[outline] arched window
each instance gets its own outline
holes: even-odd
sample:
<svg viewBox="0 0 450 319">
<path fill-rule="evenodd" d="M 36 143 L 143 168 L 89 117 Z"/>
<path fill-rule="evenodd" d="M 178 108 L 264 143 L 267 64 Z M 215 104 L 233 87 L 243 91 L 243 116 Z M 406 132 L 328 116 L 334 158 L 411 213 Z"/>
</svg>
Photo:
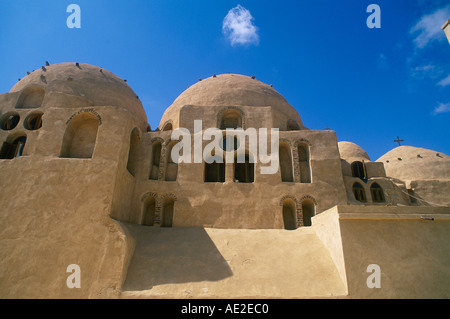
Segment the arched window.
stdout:
<svg viewBox="0 0 450 319">
<path fill-rule="evenodd" d="M 354 183 L 352 188 L 355 199 L 361 202 L 365 202 L 367 201 L 364 189 L 362 185 L 358 183 Z"/>
<path fill-rule="evenodd" d="M 293 182 L 293 173 L 292 164 L 291 151 L 290 147 L 287 143 L 283 142 L 280 142 L 279 147 L 279 157 L 281 176 L 282 182 Z"/>
<path fill-rule="evenodd" d="M 290 198 L 288 198 L 283 201 L 282 209 L 284 226 L 285 230 L 293 230 L 297 229 L 296 209 L 296 205 L 294 201 Z"/>
<path fill-rule="evenodd" d="M 172 157 L 172 150 L 174 145 L 178 143 L 178 141 L 171 141 L 167 146 L 167 152 L 166 156 L 167 160 L 166 164 L 165 179 L 167 181 L 175 181 L 177 180 L 178 168 L 178 163 L 175 163 Z"/>
<path fill-rule="evenodd" d="M 160 168 L 161 154 L 161 150 L 162 146 L 160 141 L 155 141 L 152 146 L 152 155 L 149 179 L 154 180 L 158 180 L 159 172 Z"/>
<path fill-rule="evenodd" d="M 174 208 L 174 204 L 175 200 L 171 197 L 166 197 L 168 198 L 165 198 L 163 203 L 162 210 L 161 227 L 172 227 L 173 221 Z"/>
<path fill-rule="evenodd" d="M 245 155 L 245 162 L 239 163 L 238 162 L 238 157 L 235 157 L 234 166 L 234 174 L 235 182 L 244 183 L 253 183 L 254 181 L 254 163 L 251 163 L 249 155 Z"/>
<path fill-rule="evenodd" d="M 300 182 L 303 183 L 311 183 L 311 176 L 309 148 L 306 144 L 302 143 L 301 142 L 298 146 L 298 156 L 300 172 Z"/>
<path fill-rule="evenodd" d="M 351 165 L 352 175 L 354 177 L 360 178 L 361 180 L 366 181 L 367 180 L 365 170 L 364 163 L 359 161 L 355 162 L 354 161 Z"/>
<path fill-rule="evenodd" d="M 228 109 L 222 113 L 220 121 L 220 129 L 224 129 L 231 128 L 235 129 L 240 127 L 241 129 L 242 127 L 242 115 L 238 110 L 234 109 Z"/>
<path fill-rule="evenodd" d="M 2 130 L 11 130 L 15 128 L 18 124 L 20 120 L 20 117 L 18 113 L 14 112 L 9 112 L 0 117 L 0 126 Z"/>
<path fill-rule="evenodd" d="M 315 215 L 315 206 L 314 201 L 308 198 L 304 200 L 303 199 L 302 205 L 303 221 L 303 225 L 306 226 L 311 226 L 312 224 L 312 217 L 316 216 Z"/>
<path fill-rule="evenodd" d="M 67 158 L 92 158 L 96 142 L 97 134 L 99 123 L 98 118 L 90 112 L 84 112 L 75 116 L 69 123 L 64 134 L 60 157 Z"/>
<path fill-rule="evenodd" d="M 29 115 L 28 115 L 24 122 L 24 127 L 29 130 L 36 130 L 42 127 L 42 113 L 33 113 Z"/>
<path fill-rule="evenodd" d="M 377 203 L 381 202 L 385 202 L 384 194 L 382 188 L 377 183 L 373 183 L 370 188 L 372 199 L 372 201 Z"/>
<path fill-rule="evenodd" d="M 149 197 L 144 201 L 142 215 L 142 225 L 150 226 L 154 226 L 154 222 L 156 207 L 156 202 L 155 197 L 151 196 L 147 196 Z"/>
<path fill-rule="evenodd" d="M 32 86 L 27 88 L 21 93 L 20 97 L 16 106 L 16 108 L 39 108 L 41 105 L 43 101 L 45 94 L 45 92 L 43 88 L 38 86 Z"/>
<path fill-rule="evenodd" d="M 11 159 L 22 156 L 23 155 L 23 151 L 26 143 L 26 139 L 27 139 L 26 135 L 20 135 L 14 139 L 12 143 L 4 142 L 0 151 L 0 159 Z"/>
<path fill-rule="evenodd" d="M 138 129 L 134 128 L 131 133 L 130 136 L 130 143 L 128 156 L 127 167 L 128 172 L 132 175 L 135 176 L 135 175 L 137 168 L 138 159 L 139 151 L 139 133 Z"/>
<path fill-rule="evenodd" d="M 221 163 L 217 163 L 215 159 L 212 163 L 205 163 L 205 167 L 204 180 L 206 182 L 215 182 L 224 183 L 225 181 L 225 161 L 222 159 Z"/>
</svg>

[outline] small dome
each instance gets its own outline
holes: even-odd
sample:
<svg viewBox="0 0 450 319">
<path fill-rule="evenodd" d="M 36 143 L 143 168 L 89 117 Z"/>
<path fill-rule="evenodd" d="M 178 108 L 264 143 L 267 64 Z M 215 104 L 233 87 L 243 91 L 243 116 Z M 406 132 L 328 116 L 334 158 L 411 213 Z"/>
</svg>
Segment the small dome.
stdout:
<svg viewBox="0 0 450 319">
<path fill-rule="evenodd" d="M 283 114 L 297 123 L 301 129 L 305 129 L 298 113 L 284 98 L 284 97 L 270 86 L 252 77 L 236 74 L 222 74 L 205 79 L 198 82 L 190 87 L 181 94 L 166 111 L 161 122 L 164 123 L 175 115 L 179 114 L 181 108 L 186 105 L 213 107 L 221 106 L 225 107 L 234 106 L 253 106 L 258 107 L 271 106 L 274 112 L 278 112 Z"/>
<path fill-rule="evenodd" d="M 354 143 L 346 141 L 338 142 L 338 146 L 341 159 L 345 160 L 346 161 L 351 164 L 352 163 L 356 161 L 370 161 L 370 159 L 368 155 L 361 147 Z"/>
<path fill-rule="evenodd" d="M 388 152 L 377 160 L 379 162 L 383 162 L 387 176 L 403 180 L 425 180 L 429 179 L 446 180 L 450 180 L 450 157 L 442 153 L 427 149 L 409 146 L 400 146 Z"/>
<path fill-rule="evenodd" d="M 146 122 L 146 115 L 144 110 L 142 104 L 135 93 L 124 80 L 115 75 L 109 71 L 96 66 L 82 63 L 60 63 L 43 67 L 33 72 L 25 77 L 13 86 L 10 93 L 33 89 L 39 89 L 46 94 L 53 93 L 60 93 L 80 97 L 88 101 L 91 106 L 113 106 L 124 107 Z M 46 107 L 45 100 L 43 107 Z M 59 108 L 64 105 L 58 105 Z"/>
</svg>

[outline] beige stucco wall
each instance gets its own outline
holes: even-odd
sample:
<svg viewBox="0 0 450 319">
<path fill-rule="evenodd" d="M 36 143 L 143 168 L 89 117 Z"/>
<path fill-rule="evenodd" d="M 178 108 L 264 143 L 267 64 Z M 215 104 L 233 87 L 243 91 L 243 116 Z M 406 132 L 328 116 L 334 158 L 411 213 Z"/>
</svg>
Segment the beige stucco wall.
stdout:
<svg viewBox="0 0 450 319">
<path fill-rule="evenodd" d="M 450 292 L 450 233 L 450 209 L 446 207 L 439 208 L 425 207 L 374 207 L 339 206 L 331 210 L 332 215 L 336 210 L 339 215 L 339 223 L 348 288 L 348 297 L 353 298 L 450 298 Z M 378 264 L 381 269 L 381 288 L 368 289 L 366 281 L 371 273 L 367 273 L 367 267 L 371 264 Z M 425 220 L 420 217 L 434 218 L 434 220 Z"/>
</svg>

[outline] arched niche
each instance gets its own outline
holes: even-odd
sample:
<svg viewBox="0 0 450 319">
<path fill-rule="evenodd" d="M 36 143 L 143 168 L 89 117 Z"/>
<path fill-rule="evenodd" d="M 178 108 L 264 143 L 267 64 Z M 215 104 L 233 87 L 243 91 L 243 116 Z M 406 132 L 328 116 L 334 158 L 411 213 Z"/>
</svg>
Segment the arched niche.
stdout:
<svg viewBox="0 0 450 319">
<path fill-rule="evenodd" d="M 27 108 L 39 108 L 42 104 L 45 95 L 45 91 L 42 87 L 38 86 L 30 86 L 23 90 L 20 96 L 16 105 L 16 108 L 22 109 Z"/>
<path fill-rule="evenodd" d="M 71 119 L 66 128 L 65 134 L 64 134 L 60 157 L 67 158 L 92 158 L 96 143 L 99 124 L 98 118 L 90 112 L 83 112 Z"/>
<path fill-rule="evenodd" d="M 282 182 L 293 182 L 293 173 L 292 158 L 290 145 L 288 143 L 280 141 L 279 146 L 279 161 L 281 177 Z"/>
<path fill-rule="evenodd" d="M 296 203 L 295 202 L 292 198 L 287 198 L 283 200 L 282 205 L 282 211 L 284 227 L 287 230 L 293 230 L 297 229 Z"/>
</svg>

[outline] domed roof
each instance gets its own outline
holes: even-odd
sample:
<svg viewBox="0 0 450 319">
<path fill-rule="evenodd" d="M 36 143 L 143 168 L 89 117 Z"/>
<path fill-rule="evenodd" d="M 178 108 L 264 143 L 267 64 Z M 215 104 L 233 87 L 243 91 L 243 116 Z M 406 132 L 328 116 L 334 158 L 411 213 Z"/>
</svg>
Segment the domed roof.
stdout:
<svg viewBox="0 0 450 319">
<path fill-rule="evenodd" d="M 13 86 L 9 93 L 22 91 L 30 87 L 40 87 L 44 89 L 45 94 L 52 93 L 59 93 L 81 97 L 86 100 L 93 106 L 114 106 L 125 107 L 133 113 L 146 121 L 146 114 L 139 99 L 135 93 L 125 81 L 109 71 L 96 66 L 83 63 L 60 63 L 47 66 L 39 69 L 26 76 Z"/>
<path fill-rule="evenodd" d="M 400 146 L 388 152 L 377 160 L 379 163 L 383 161 L 387 176 L 404 180 L 416 180 L 433 179 L 446 180 L 450 179 L 450 157 L 442 153 L 427 149 L 409 146 Z"/>
<path fill-rule="evenodd" d="M 181 108 L 186 105 L 201 106 L 221 106 L 225 107 L 236 106 L 253 106 L 257 107 L 270 106 L 277 111 L 284 114 L 297 122 L 302 129 L 304 128 L 298 112 L 286 101 L 284 97 L 280 94 L 271 86 L 263 83 L 253 77 L 236 74 L 222 74 L 202 80 L 191 86 L 180 95 L 176 99 L 171 106 L 167 109 L 165 113 L 170 114 L 178 113 Z M 161 122 L 168 119 L 166 115 Z"/>
<path fill-rule="evenodd" d="M 361 147 L 354 143 L 346 141 L 341 141 L 343 142 L 338 142 L 338 146 L 340 154 L 340 157 L 350 163 L 357 161 L 370 161 L 370 159 L 368 155 Z"/>
</svg>

